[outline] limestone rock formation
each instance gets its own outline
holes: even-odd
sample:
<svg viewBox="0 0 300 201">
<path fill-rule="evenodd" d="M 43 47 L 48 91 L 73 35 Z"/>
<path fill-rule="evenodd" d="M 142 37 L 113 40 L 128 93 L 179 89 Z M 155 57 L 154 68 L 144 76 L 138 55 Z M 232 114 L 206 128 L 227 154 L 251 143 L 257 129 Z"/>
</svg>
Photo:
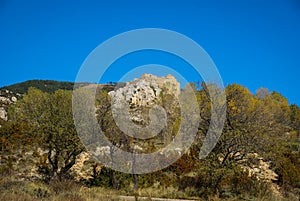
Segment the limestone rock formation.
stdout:
<svg viewBox="0 0 300 201">
<path fill-rule="evenodd" d="M 177 99 L 180 93 L 180 84 L 171 74 L 163 77 L 159 77 L 149 74 L 143 74 L 140 79 L 135 79 L 131 82 L 126 83 L 124 86 L 120 87 L 117 86 L 115 91 L 111 91 L 108 93 L 111 97 L 112 101 L 112 110 L 116 124 L 125 134 L 132 136 L 130 133 L 138 134 L 140 139 L 146 139 L 156 135 L 158 133 L 167 125 L 167 114 L 165 108 L 160 107 L 164 96 L 171 95 Z M 140 126 L 146 128 L 141 131 Z"/>
<path fill-rule="evenodd" d="M 148 74 L 143 74 L 140 79 L 136 79 L 133 81 L 125 84 L 127 85 L 114 91 L 109 92 L 109 94 L 112 98 L 115 104 L 118 104 L 118 101 L 122 100 L 126 100 L 131 106 L 137 106 L 139 107 L 150 106 L 154 104 L 158 98 L 164 88 L 166 93 L 170 93 L 176 96 L 180 95 L 180 84 L 172 75 L 168 75 L 163 77 L 158 77 L 154 75 Z"/>
<path fill-rule="evenodd" d="M 6 110 L 2 107 L 0 107 L 0 118 L 5 121 L 7 121 L 7 114 Z"/>
<path fill-rule="evenodd" d="M 242 165 L 241 167 L 243 170 L 248 172 L 249 176 L 250 177 L 254 176 L 257 180 L 263 181 L 269 184 L 273 192 L 274 193 L 279 196 L 281 196 L 281 194 L 279 190 L 280 189 L 278 185 L 275 183 L 278 179 L 278 174 L 275 173 L 274 170 L 271 169 L 270 166 L 269 162 L 265 161 L 264 158 L 260 157 L 257 153 L 252 153 L 254 154 L 248 154 L 247 159 L 245 159 L 245 161 L 249 160 L 251 161 L 255 160 L 258 162 L 256 163 L 251 163 L 246 165 Z"/>
<path fill-rule="evenodd" d="M 72 168 L 71 169 L 71 175 L 78 181 L 84 180 L 88 180 L 92 178 L 93 170 L 91 165 L 92 164 L 88 163 L 92 161 L 92 157 L 90 153 L 86 152 L 82 152 L 81 154 L 77 156 L 76 161 L 76 162 Z"/>
<path fill-rule="evenodd" d="M 7 114 L 7 110 L 8 106 L 15 103 L 21 96 L 20 94 L 16 94 L 8 90 L 1 89 L 0 92 L 0 120 L 5 121 L 9 120 L 8 119 Z"/>
</svg>

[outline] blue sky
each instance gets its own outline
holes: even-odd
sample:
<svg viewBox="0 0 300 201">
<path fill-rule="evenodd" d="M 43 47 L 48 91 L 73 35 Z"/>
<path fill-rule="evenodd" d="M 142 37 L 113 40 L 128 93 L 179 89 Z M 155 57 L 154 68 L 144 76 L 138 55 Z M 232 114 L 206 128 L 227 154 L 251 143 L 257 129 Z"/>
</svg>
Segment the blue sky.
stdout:
<svg viewBox="0 0 300 201">
<path fill-rule="evenodd" d="M 173 1 L 163 0 L 142 0 L 76 1 L 64 1 L 0 0 L 0 45 L 1 57 L 0 61 L 1 71 L 0 87 L 31 79 L 48 79 L 70 81 L 74 81 L 81 65 L 90 52 L 104 41 L 117 34 L 134 29 L 151 27 L 169 29 L 183 34 L 191 38 L 203 47 L 211 57 L 219 70 L 225 85 L 232 83 L 238 83 L 248 87 L 252 92 L 261 87 L 269 88 L 271 91 L 276 90 L 289 99 L 290 103 L 296 103 L 300 106 L 299 80 L 300 70 L 300 2 L 296 0 L 248 0 L 205 1 L 197 0 Z M 141 56 L 137 55 L 120 64 L 130 66 L 151 63 L 151 58 L 155 58 L 164 63 L 179 71 L 183 71 L 189 81 L 197 81 L 197 77 L 183 64 L 170 58 L 163 60 L 164 56 L 154 56 L 146 53 Z M 121 75 L 120 71 L 112 68 L 105 75 L 101 81 L 105 82 L 119 80 Z"/>
</svg>

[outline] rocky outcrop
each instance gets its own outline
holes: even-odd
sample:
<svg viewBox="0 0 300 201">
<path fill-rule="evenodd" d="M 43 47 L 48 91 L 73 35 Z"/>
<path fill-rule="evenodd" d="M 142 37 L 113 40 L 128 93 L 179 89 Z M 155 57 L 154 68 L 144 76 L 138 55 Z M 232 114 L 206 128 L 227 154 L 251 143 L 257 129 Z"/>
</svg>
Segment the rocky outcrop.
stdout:
<svg viewBox="0 0 300 201">
<path fill-rule="evenodd" d="M 248 161 L 247 165 L 240 165 L 243 170 L 248 172 L 249 177 L 254 177 L 258 180 L 263 181 L 269 184 L 273 193 L 279 196 L 281 196 L 280 190 L 279 186 L 275 183 L 278 179 L 278 174 L 277 174 L 272 170 L 270 166 L 270 162 L 265 161 L 264 158 L 260 157 L 257 153 L 252 153 L 254 154 L 248 154 L 247 158 L 243 161 L 241 162 L 246 162 Z M 257 161 L 255 162 L 257 163 L 251 162 L 249 164 L 249 161 Z"/>
<path fill-rule="evenodd" d="M 172 75 L 168 75 L 163 77 L 158 77 L 154 75 L 148 74 L 143 74 L 140 79 L 135 79 L 134 81 L 126 83 L 125 86 L 114 91 L 109 92 L 109 95 L 113 98 L 114 104 L 118 104 L 118 101 L 122 100 L 126 100 L 132 107 L 141 107 L 150 106 L 156 103 L 156 101 L 159 97 L 163 89 L 167 93 L 173 94 L 177 97 L 180 93 L 180 84 Z"/>
<path fill-rule="evenodd" d="M 126 106 L 129 106 L 129 113 L 124 114 L 124 116 L 128 116 L 131 121 L 136 123 L 140 125 L 149 125 L 151 113 L 151 111 L 149 116 L 149 109 L 152 107 L 153 111 L 158 108 L 154 107 L 161 102 L 163 96 L 170 94 L 175 97 L 178 97 L 180 93 L 180 84 L 172 75 L 168 75 L 163 77 L 158 77 L 154 75 L 148 74 L 143 74 L 140 79 L 135 79 L 131 82 L 126 83 L 124 86 L 120 87 L 117 86 L 115 91 L 108 92 L 112 99 L 113 111 L 116 117 L 121 115 L 120 111 L 127 110 Z M 162 113 L 159 113 L 162 121 L 165 115 Z M 122 125 L 118 125 L 119 127 Z M 155 128 L 151 128 L 152 130 Z"/>
<path fill-rule="evenodd" d="M 81 154 L 77 156 L 76 161 L 76 162 L 72 168 L 71 169 L 71 174 L 74 178 L 75 180 L 79 181 L 84 180 L 88 180 L 92 178 L 93 172 L 93 168 L 91 164 L 93 163 L 93 159 L 90 153 L 86 152 L 82 152 Z"/>
<path fill-rule="evenodd" d="M 8 90 L 2 89 L 0 91 L 0 120 L 5 121 L 7 121 L 8 120 L 7 111 L 8 106 L 12 104 L 16 103 L 16 102 L 21 96 L 20 94 L 16 94 Z"/>
<path fill-rule="evenodd" d="M 7 121 L 7 114 L 6 110 L 2 107 L 0 107 L 0 118 L 5 121 Z"/>
<path fill-rule="evenodd" d="M 269 162 L 267 162 L 261 157 L 256 153 L 250 153 L 252 154 L 247 154 L 246 156 L 243 160 L 239 161 L 242 165 L 241 164 L 242 169 L 248 172 L 249 174 L 249 176 L 253 176 L 257 178 L 255 179 L 262 180 L 268 182 L 276 181 L 278 180 L 278 176 L 270 167 Z"/>
</svg>

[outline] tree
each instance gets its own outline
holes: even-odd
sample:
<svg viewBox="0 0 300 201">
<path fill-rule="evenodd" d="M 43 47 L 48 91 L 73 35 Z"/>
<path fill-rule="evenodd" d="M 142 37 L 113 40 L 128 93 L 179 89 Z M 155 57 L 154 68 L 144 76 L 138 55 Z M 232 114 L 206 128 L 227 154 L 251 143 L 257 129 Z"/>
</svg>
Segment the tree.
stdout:
<svg viewBox="0 0 300 201">
<path fill-rule="evenodd" d="M 128 151 L 129 147 L 129 137 L 123 134 L 119 128 L 117 126 L 114 121 L 112 112 L 111 107 L 111 98 L 105 90 L 101 90 L 99 93 L 99 96 L 97 104 L 97 110 L 96 112 L 98 121 L 100 126 L 102 130 L 109 139 L 111 143 L 109 151 L 110 151 L 110 158 L 112 163 L 114 163 L 114 154 L 117 150 L 117 146 L 118 147 L 124 146 Z M 116 172 L 116 171 L 111 169 L 107 169 L 108 176 L 111 178 L 111 182 L 112 186 L 114 189 L 118 189 L 120 186 L 120 178 L 117 177 L 121 175 Z"/>
<path fill-rule="evenodd" d="M 290 125 L 292 128 L 294 130 L 299 132 L 300 130 L 299 131 L 300 127 L 300 108 L 296 105 L 294 104 L 290 106 L 291 113 L 290 114 Z"/>
<path fill-rule="evenodd" d="M 47 157 L 39 168 L 41 173 L 45 176 L 45 179 L 49 180 L 55 178 L 62 179 L 76 162 L 76 158 L 84 149 L 77 134 L 73 121 L 72 110 L 72 92 L 61 90 L 56 91 L 54 94 L 49 94 L 33 88 L 30 88 L 27 94 L 14 106 L 10 112 L 11 118 L 13 121 L 20 122 L 24 122 L 28 124 L 32 127 L 31 131 L 34 136 L 41 139 L 41 143 L 40 146 L 47 151 Z"/>
<path fill-rule="evenodd" d="M 214 149 L 204 160 L 200 162 L 199 175 L 203 175 L 204 171 L 208 176 L 205 183 L 208 188 L 214 189 L 214 193 L 221 193 L 221 182 L 225 180 L 232 179 L 232 172 L 229 170 L 234 170 L 238 166 L 250 162 L 244 159 L 249 159 L 252 153 L 256 153 L 263 154 L 272 142 L 269 137 L 270 128 L 269 123 L 273 121 L 271 113 L 265 105 L 265 102 L 256 97 L 246 88 L 240 85 L 234 84 L 226 87 L 227 115 L 223 131 Z M 211 102 L 212 97 L 209 96 L 208 89 L 209 86 L 203 85 L 203 89 L 199 91 L 197 96 L 200 107 L 200 112 L 201 120 L 199 130 L 199 138 L 201 139 L 206 133 L 210 124 L 213 123 L 211 119 Z M 196 145 L 201 146 L 201 140 L 198 140 Z"/>
</svg>

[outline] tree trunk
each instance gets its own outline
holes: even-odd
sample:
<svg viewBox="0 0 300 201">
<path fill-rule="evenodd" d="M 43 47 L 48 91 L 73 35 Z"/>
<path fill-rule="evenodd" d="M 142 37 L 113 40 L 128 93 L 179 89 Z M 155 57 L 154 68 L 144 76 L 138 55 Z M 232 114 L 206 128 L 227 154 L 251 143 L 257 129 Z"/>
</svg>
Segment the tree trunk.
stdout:
<svg viewBox="0 0 300 201">
<path fill-rule="evenodd" d="M 135 150 L 133 150 L 133 159 L 132 172 L 133 176 L 134 188 L 134 192 L 135 200 L 137 201 L 138 199 L 138 194 L 139 182 L 139 178 L 138 174 L 135 174 L 136 160 L 135 155 L 137 151 Z"/>
<path fill-rule="evenodd" d="M 113 169 L 112 171 L 112 184 L 114 189 L 117 190 L 119 189 L 119 182 L 115 171 Z"/>
<path fill-rule="evenodd" d="M 138 201 L 138 197 L 139 193 L 138 195 L 139 183 L 139 176 L 137 174 L 133 174 L 134 184 L 134 191 L 135 201 Z"/>
<path fill-rule="evenodd" d="M 139 176 L 136 174 L 133 175 L 134 181 L 134 191 L 137 192 L 139 188 Z"/>
</svg>

